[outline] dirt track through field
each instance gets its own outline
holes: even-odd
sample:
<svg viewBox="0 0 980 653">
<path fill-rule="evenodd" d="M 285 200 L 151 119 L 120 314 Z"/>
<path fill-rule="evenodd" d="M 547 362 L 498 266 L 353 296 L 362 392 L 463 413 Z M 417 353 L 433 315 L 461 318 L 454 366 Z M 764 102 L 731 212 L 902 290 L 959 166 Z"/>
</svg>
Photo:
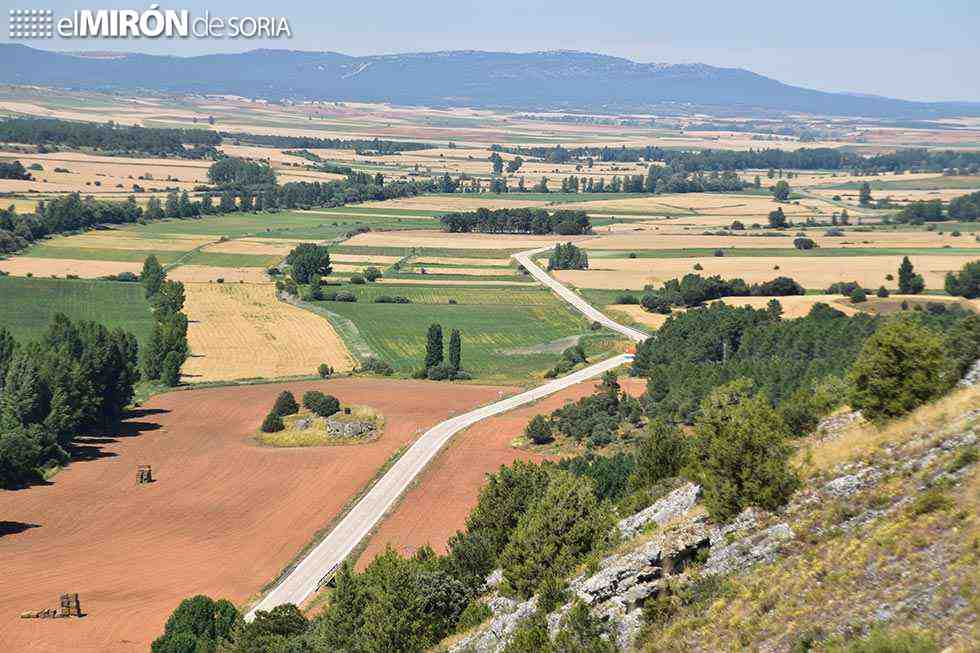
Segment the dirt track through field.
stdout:
<svg viewBox="0 0 980 653">
<path fill-rule="evenodd" d="M 275 577 L 318 529 L 326 526 L 396 450 L 437 422 L 487 402 L 513 389 L 366 378 L 206 389 L 160 395 L 124 424 L 121 433 L 84 439 L 79 458 L 46 485 L 0 493 L 0 565 L 3 570 L 3 590 L 0 594 L 0 651 L 45 653 L 146 652 L 179 601 L 198 592 L 242 603 Z M 279 391 L 288 388 L 300 397 L 304 390 L 319 389 L 352 403 L 371 405 L 387 418 L 383 437 L 363 445 L 288 449 L 262 448 L 250 440 Z M 20 620 L 19 612 L 57 605 L 59 593 L 78 591 L 86 618 L 66 620 Z M 136 464 L 152 464 L 157 481 L 149 486 L 136 486 Z"/>
</svg>

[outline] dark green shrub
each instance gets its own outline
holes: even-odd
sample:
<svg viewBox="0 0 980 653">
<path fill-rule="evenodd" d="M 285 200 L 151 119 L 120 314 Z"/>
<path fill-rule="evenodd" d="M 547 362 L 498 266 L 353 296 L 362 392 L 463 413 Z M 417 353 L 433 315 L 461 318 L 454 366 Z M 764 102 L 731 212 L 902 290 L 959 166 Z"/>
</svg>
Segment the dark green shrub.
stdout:
<svg viewBox="0 0 980 653">
<path fill-rule="evenodd" d="M 327 417 L 336 413 L 340 410 L 340 402 L 334 397 L 330 395 L 326 395 L 322 392 L 313 390 L 303 394 L 303 406 L 321 417 Z"/>
<path fill-rule="evenodd" d="M 325 363 L 321 363 L 317 369 L 318 376 L 325 379 L 332 375 L 333 371 L 332 367 Z"/>
<path fill-rule="evenodd" d="M 285 427 L 283 420 L 279 415 L 271 411 L 264 419 L 261 426 L 262 432 L 271 433 L 282 431 Z"/>
<path fill-rule="evenodd" d="M 277 398 L 272 409 L 272 412 L 279 416 L 283 416 L 298 413 L 299 407 L 294 396 L 290 391 L 287 390 L 280 393 Z"/>
<path fill-rule="evenodd" d="M 545 416 L 541 415 L 535 415 L 527 425 L 524 432 L 525 437 L 533 443 L 539 445 L 548 443 L 554 440 L 551 424 Z"/>
</svg>

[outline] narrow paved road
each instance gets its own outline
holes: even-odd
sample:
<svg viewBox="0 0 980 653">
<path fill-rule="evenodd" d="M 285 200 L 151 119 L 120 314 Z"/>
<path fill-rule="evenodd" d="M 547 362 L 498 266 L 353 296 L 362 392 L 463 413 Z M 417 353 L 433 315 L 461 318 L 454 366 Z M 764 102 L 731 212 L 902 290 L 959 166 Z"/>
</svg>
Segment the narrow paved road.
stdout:
<svg viewBox="0 0 980 653">
<path fill-rule="evenodd" d="M 537 280 L 547 286 L 573 307 L 589 319 L 617 332 L 638 343 L 642 342 L 651 336 L 647 333 L 631 327 L 619 324 L 593 307 L 581 297 L 552 277 L 533 262 L 532 257 L 537 254 L 552 249 L 552 247 L 545 247 L 518 253 L 512 256 Z"/>
<path fill-rule="evenodd" d="M 272 590 L 245 617 L 250 621 L 257 610 L 270 610 L 277 605 L 288 603 L 300 604 L 316 590 L 321 580 L 347 557 L 369 533 L 410 484 L 454 434 L 483 419 L 508 411 L 604 373 L 631 361 L 632 355 L 623 354 L 588 367 L 530 390 L 474 410 L 442 422 L 426 432 L 413 444 L 324 539 Z"/>
<path fill-rule="evenodd" d="M 514 396 L 476 409 L 442 422 L 424 433 L 410 447 L 358 502 L 333 530 L 315 547 L 245 616 L 250 622 L 258 610 L 268 610 L 285 603 L 300 604 L 317 590 L 322 580 L 328 575 L 355 549 L 454 434 L 483 419 L 508 411 L 604 373 L 631 361 L 632 355 L 622 354 Z M 617 323 L 604 315 L 550 276 L 530 260 L 530 256 L 550 248 L 518 253 L 514 257 L 537 279 L 546 285 L 587 317 L 639 343 L 650 337 L 646 333 Z"/>
</svg>

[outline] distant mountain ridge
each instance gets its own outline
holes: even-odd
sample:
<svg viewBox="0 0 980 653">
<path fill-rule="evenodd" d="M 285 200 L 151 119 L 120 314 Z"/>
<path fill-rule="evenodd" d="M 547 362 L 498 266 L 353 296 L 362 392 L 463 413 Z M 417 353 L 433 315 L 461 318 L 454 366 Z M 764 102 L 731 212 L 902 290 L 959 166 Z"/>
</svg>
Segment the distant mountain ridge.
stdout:
<svg viewBox="0 0 980 653">
<path fill-rule="evenodd" d="M 521 110 L 573 110 L 635 112 L 674 108 L 714 107 L 724 111 L 751 109 L 768 112 L 796 112 L 832 115 L 916 119 L 980 115 L 980 102 L 917 102 L 851 93 L 830 93 L 792 86 L 743 69 L 694 64 L 640 63 L 614 56 L 566 50 L 522 53 L 467 51 L 426 52 L 356 57 L 340 53 L 260 49 L 242 53 L 180 57 L 140 54 L 56 53 L 8 43 L 0 45 L 0 83 L 40 85 L 95 90 L 150 90 L 173 93 L 230 94 L 269 99 L 364 101 L 415 105 L 488 107 Z"/>
</svg>

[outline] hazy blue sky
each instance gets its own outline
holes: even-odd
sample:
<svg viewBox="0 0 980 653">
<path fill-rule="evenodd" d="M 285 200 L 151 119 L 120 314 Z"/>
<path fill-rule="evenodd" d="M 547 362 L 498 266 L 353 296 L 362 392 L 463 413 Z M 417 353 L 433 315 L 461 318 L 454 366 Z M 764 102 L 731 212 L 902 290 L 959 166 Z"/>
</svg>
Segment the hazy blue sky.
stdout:
<svg viewBox="0 0 980 653">
<path fill-rule="evenodd" d="M 440 0 L 275 2 L 247 0 L 183 3 L 178 0 L 160 7 L 226 16 L 285 15 L 290 21 L 294 38 L 268 42 L 249 40 L 41 40 L 28 43 L 42 48 L 64 50 L 120 50 L 187 55 L 271 47 L 304 50 L 333 50 L 353 55 L 455 49 L 523 51 L 555 49 L 573 49 L 613 54 L 644 62 L 702 62 L 720 66 L 743 67 L 789 83 L 825 90 L 869 93 L 919 100 L 954 99 L 980 101 L 980 0 L 935 0 L 927 2 L 905 0 L 715 1 L 620 0 L 615 2 L 568 0 L 482 0 L 475 2 Z M 144 10 L 150 4 L 114 1 L 72 2 L 61 0 L 0 0 L 4 17 L 8 8 L 47 8 L 62 16 L 74 9 L 125 8 Z"/>
</svg>

